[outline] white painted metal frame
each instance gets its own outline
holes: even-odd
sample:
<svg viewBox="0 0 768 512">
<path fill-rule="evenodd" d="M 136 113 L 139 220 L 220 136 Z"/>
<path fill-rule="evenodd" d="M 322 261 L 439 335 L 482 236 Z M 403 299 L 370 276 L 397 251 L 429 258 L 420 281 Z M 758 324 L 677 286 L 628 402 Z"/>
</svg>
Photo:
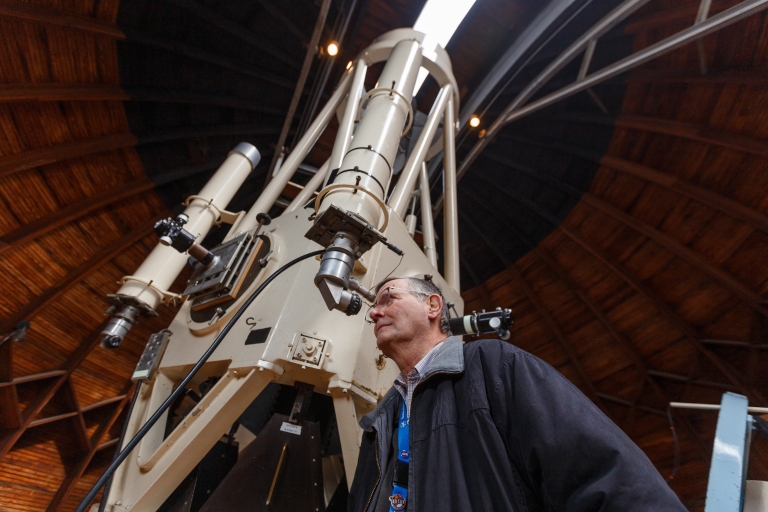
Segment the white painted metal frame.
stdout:
<svg viewBox="0 0 768 512">
<path fill-rule="evenodd" d="M 692 42 L 763 10 L 768 6 L 768 0 L 746 0 L 707 19 L 710 0 L 702 0 L 694 25 L 606 67 L 587 75 L 587 69 L 598 38 L 643 4 L 648 0 L 627 0 L 589 30 L 552 62 L 524 91 L 520 93 L 487 130 L 485 137 L 479 140 L 462 162 L 458 172 L 458 179 L 462 178 L 472 163 L 505 125 L 591 87 Z M 531 103 L 524 103 L 560 70 L 582 51 L 586 52 L 579 76 L 576 81 Z M 442 207 L 438 202 L 436 209 Z"/>
</svg>

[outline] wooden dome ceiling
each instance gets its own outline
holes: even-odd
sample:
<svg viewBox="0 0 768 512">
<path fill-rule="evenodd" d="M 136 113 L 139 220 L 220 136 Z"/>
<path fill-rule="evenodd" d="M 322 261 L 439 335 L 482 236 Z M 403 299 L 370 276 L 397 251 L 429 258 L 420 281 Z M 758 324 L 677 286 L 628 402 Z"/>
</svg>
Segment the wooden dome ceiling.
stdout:
<svg viewBox="0 0 768 512">
<path fill-rule="evenodd" d="M 104 469 L 113 452 L 131 387 L 128 378 L 149 335 L 166 326 L 175 311 L 169 308 L 136 326 L 118 351 L 97 346 L 109 294 L 118 279 L 134 270 L 156 243 L 151 226 L 201 186 L 237 141 L 256 143 L 265 158 L 229 208 L 247 209 L 262 187 L 292 100 L 322 2 L 299 1 L 277 8 L 271 3 L 110 0 L 49 1 L 0 4 L 0 290 L 0 340 L 22 319 L 32 322 L 24 340 L 0 345 L 0 508 L 4 510 L 72 510 Z M 674 448 L 666 411 L 669 400 L 717 403 L 725 390 L 745 394 L 754 405 L 765 405 L 768 338 L 768 73 L 768 18 L 763 11 L 703 39 L 704 73 L 697 44 L 691 44 L 502 128 L 459 182 L 462 283 L 467 310 L 511 306 L 516 319 L 511 342 L 551 363 L 596 402 L 644 450 L 665 477 L 673 470 Z M 564 2 L 570 6 L 490 88 L 485 88 L 500 59 L 548 6 L 528 0 L 478 0 L 448 47 L 464 104 L 475 105 L 487 129 L 517 93 L 571 42 L 616 5 L 618 1 Z M 314 59 L 285 144 L 290 146 L 315 104 L 323 104 L 346 62 L 380 33 L 415 22 L 424 1 L 333 0 L 320 39 L 341 38 L 342 55 Z M 653 0 L 599 40 L 593 66 L 609 64 L 692 24 L 699 3 Z M 716 417 L 708 412 L 675 412 L 682 463 L 671 486 L 691 510 L 702 510 Z M 754 439 L 748 478 L 768 480 L 768 442 Z M 329 155 L 333 128 L 315 146 L 307 164 L 318 167 Z M 577 62 L 564 69 L 535 99 L 561 87 L 579 71 Z M 478 130 L 463 129 L 459 138 L 459 162 L 478 140 Z M 423 110 L 437 91 L 428 81 L 417 99 Z M 713 16 L 737 2 L 714 0 L 709 14 Z M 433 198 L 440 196 L 440 180 L 435 174 Z"/>
</svg>

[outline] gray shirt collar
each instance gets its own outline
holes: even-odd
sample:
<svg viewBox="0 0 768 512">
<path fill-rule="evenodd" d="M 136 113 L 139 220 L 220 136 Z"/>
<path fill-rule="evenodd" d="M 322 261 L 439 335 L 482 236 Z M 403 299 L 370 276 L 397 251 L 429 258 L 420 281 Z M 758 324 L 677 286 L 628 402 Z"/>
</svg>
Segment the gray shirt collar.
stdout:
<svg viewBox="0 0 768 512">
<path fill-rule="evenodd" d="M 449 336 L 443 343 L 432 361 L 424 370 L 423 380 L 436 373 L 460 373 L 464 371 L 464 352 L 463 350 L 464 342 L 453 336 Z M 360 426 L 367 431 L 371 431 L 377 418 L 381 416 L 392 400 L 396 400 L 399 395 L 398 391 L 393 386 L 388 391 L 374 410 L 363 417 L 360 421 Z M 381 427 L 377 424 L 377 429 Z"/>
</svg>

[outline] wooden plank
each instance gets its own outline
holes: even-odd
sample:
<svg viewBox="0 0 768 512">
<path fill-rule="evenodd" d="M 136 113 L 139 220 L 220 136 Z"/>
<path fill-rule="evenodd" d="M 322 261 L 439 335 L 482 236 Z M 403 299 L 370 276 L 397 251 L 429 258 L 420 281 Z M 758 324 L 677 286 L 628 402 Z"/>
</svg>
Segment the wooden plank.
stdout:
<svg viewBox="0 0 768 512">
<path fill-rule="evenodd" d="M 746 304 L 763 316 L 768 317 L 768 310 L 763 304 L 762 298 L 756 293 L 731 275 L 713 264 L 689 248 L 670 236 L 646 224 L 633 216 L 603 200 L 585 192 L 582 196 L 582 201 L 605 214 L 651 239 L 660 246 L 692 265 L 717 282 L 725 289 L 738 297 Z"/>
<path fill-rule="evenodd" d="M 154 225 L 164 215 L 157 215 L 123 236 L 108 246 L 102 248 L 91 258 L 72 270 L 58 283 L 54 287 L 50 288 L 30 302 L 4 322 L 0 328 L 0 333 L 17 324 L 21 320 L 31 318 L 44 307 L 72 287 L 84 279 L 126 249 L 151 233 Z"/>
<path fill-rule="evenodd" d="M 86 412 L 91 411 L 95 409 L 100 408 L 113 403 L 119 401 L 123 400 L 124 395 L 119 395 L 85 406 L 81 407 L 81 412 Z"/>
<path fill-rule="evenodd" d="M 21 416 L 16 387 L 12 384 L 13 364 L 13 341 L 7 341 L 0 346 L 0 382 L 7 385 L 0 389 L 0 417 L 4 429 L 14 429 L 19 427 L 21 423 Z"/>
<path fill-rule="evenodd" d="M 57 415 L 35 419 L 30 422 L 27 428 L 31 428 L 53 422 L 78 416 L 78 411 L 69 411 L 71 412 L 64 413 Z"/>
<path fill-rule="evenodd" d="M 576 369 L 585 388 L 585 392 L 589 398 L 605 412 L 606 410 L 592 382 L 588 377 L 584 368 L 578 356 L 565 338 L 562 332 L 550 314 L 546 309 L 540 298 L 514 264 L 509 269 L 515 280 L 519 283 L 531 302 L 534 306 L 542 319 L 561 347 L 566 354 L 570 362 Z"/>
<path fill-rule="evenodd" d="M 99 342 L 102 330 L 106 327 L 109 320 L 105 320 L 69 357 L 62 367 L 65 373 L 35 396 L 25 408 L 22 414 L 22 420 L 19 428 L 0 433 L 0 462 L 29 426 L 35 416 L 39 414 L 73 372 Z"/>
<path fill-rule="evenodd" d="M 116 26 L 110 23 L 94 18 L 62 13 L 46 7 L 37 6 L 33 4 L 10 1 L 0 2 L 0 17 L 13 18 L 53 25 L 61 26 L 94 34 L 106 36 L 120 40 L 125 39 L 124 33 Z"/>
<path fill-rule="evenodd" d="M 0 382 L 0 388 L 22 384 L 35 381 L 40 380 L 57 377 L 62 375 L 66 372 L 62 370 L 54 370 L 52 371 L 44 372 L 21 377 L 15 378 L 9 382 Z"/>
<path fill-rule="evenodd" d="M 144 32 L 133 28 L 126 31 L 127 39 L 126 43 L 139 44 L 177 54 L 187 58 L 214 65 L 237 73 L 255 78 L 288 89 L 293 89 L 293 82 L 286 78 L 249 64 L 241 59 L 233 58 L 227 55 L 221 55 L 200 47 L 194 46 L 166 36 Z"/>
<path fill-rule="evenodd" d="M 71 423 L 73 428 L 73 434 L 78 445 L 81 451 L 88 451 L 92 448 L 88 436 L 87 428 L 84 419 L 70 376 L 68 376 L 60 391 L 61 400 L 65 406 L 75 412 L 71 419 Z"/>
<path fill-rule="evenodd" d="M 601 159 L 599 163 L 611 169 L 654 183 L 662 187 L 688 197 L 737 219 L 752 227 L 768 233 L 768 217 L 756 210 L 722 195 L 683 181 L 674 176 L 640 164 L 614 156 L 606 155 Z"/>
<path fill-rule="evenodd" d="M 91 437 L 90 442 L 91 447 L 68 472 L 68 473 L 46 510 L 50 512 L 61 510 L 66 500 L 74 489 L 77 482 L 85 471 L 88 465 L 97 451 L 98 451 L 104 437 L 108 432 L 128 402 L 130 396 L 128 393 L 134 384 L 129 379 L 121 394 L 122 398 L 113 411 L 99 426 Z"/>
<path fill-rule="evenodd" d="M 115 86 L 96 84 L 67 84 L 45 83 L 15 83 L 13 84 L 0 84 L 0 103 L 24 101 L 125 101 L 129 99 L 128 94 Z"/>
<path fill-rule="evenodd" d="M 103 194 L 91 196 L 29 223 L 25 224 L 10 232 L 0 236 L 0 241 L 8 245 L 0 246 L 0 254 L 6 250 L 43 235 L 63 225 L 99 209 L 150 190 L 154 189 L 154 183 L 146 177 L 124 184 Z"/>
<path fill-rule="evenodd" d="M 640 130 L 677 137 L 745 152 L 761 156 L 768 156 L 768 141 L 744 135 L 694 124 L 635 115 L 621 115 L 615 119 L 615 126 L 625 128 Z"/>
<path fill-rule="evenodd" d="M 762 85 L 768 85 L 768 72 L 763 69 L 743 69 L 709 70 L 706 75 L 702 75 L 699 69 L 652 69 L 633 71 L 626 76 L 625 81 L 629 83 L 651 83 L 655 84 L 666 83 L 676 84 L 678 83 L 702 85 L 729 84 Z"/>
<path fill-rule="evenodd" d="M 668 305 L 658 297 L 656 293 L 636 278 L 624 265 L 605 253 L 593 243 L 587 240 L 566 225 L 560 225 L 559 229 L 567 236 L 605 265 L 648 301 L 653 304 L 656 310 L 660 312 L 673 327 L 681 331 L 697 350 L 715 365 L 728 380 L 753 401 L 764 402 L 762 395 L 758 392 L 749 389 L 741 380 L 737 373 L 716 355 L 704 346 L 697 331 L 685 321 Z"/>
<path fill-rule="evenodd" d="M 101 152 L 119 149 L 136 145 L 137 141 L 131 133 L 117 133 L 88 139 L 53 145 L 37 149 L 0 157 L 0 177 L 10 175 L 18 172 L 68 159 L 85 156 Z"/>
</svg>

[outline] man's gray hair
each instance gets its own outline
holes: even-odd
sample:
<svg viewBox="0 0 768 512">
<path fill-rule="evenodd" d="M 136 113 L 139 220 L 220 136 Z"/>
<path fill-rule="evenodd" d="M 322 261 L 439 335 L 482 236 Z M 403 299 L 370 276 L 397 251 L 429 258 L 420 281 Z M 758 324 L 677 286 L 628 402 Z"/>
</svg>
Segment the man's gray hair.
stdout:
<svg viewBox="0 0 768 512">
<path fill-rule="evenodd" d="M 385 284 L 394 280 L 402 280 L 407 281 L 410 291 L 428 296 L 434 294 L 438 295 L 441 299 L 443 304 L 440 323 L 441 332 L 445 334 L 451 335 L 449 319 L 450 320 L 448 305 L 441 291 L 432 281 L 421 279 L 415 277 L 395 276 L 386 278 L 376 285 L 375 292 L 377 293 L 383 288 Z"/>
</svg>

